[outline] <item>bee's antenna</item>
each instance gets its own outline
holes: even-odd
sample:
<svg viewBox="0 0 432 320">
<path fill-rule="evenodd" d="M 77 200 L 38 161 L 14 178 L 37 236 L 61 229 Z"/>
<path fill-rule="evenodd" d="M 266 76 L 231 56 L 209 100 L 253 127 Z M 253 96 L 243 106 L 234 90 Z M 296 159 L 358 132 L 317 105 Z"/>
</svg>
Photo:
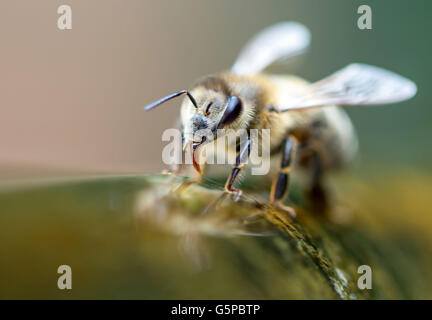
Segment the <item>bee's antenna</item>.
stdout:
<svg viewBox="0 0 432 320">
<path fill-rule="evenodd" d="M 186 90 L 182 90 L 182 91 L 177 92 L 167 96 L 157 101 L 156 101 L 149 105 L 145 107 L 145 111 L 148 111 L 178 96 L 185 94 L 188 96 L 195 108 L 198 108 L 198 106 L 193 96 Z"/>
</svg>

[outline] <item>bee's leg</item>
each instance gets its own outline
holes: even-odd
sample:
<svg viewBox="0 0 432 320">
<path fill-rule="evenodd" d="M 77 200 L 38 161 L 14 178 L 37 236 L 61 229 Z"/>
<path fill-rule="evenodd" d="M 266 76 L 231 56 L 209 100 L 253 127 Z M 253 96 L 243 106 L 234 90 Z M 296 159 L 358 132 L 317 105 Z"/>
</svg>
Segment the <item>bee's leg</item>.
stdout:
<svg viewBox="0 0 432 320">
<path fill-rule="evenodd" d="M 312 153 L 310 161 L 311 179 L 310 184 L 310 188 L 308 191 L 308 196 L 310 200 L 313 211 L 318 212 L 325 214 L 329 210 L 328 195 L 325 188 L 323 184 L 324 168 L 322 160 L 319 152 L 315 150 Z"/>
<path fill-rule="evenodd" d="M 250 138 L 248 138 L 245 143 L 241 145 L 237 153 L 235 166 L 232 170 L 226 182 L 225 187 L 225 193 L 232 195 L 234 201 L 237 201 L 240 197 L 243 192 L 239 189 L 232 188 L 237 177 L 247 162 L 250 153 L 251 143 Z"/>
<path fill-rule="evenodd" d="M 246 163 L 250 153 L 251 143 L 250 138 L 248 138 L 245 143 L 240 146 L 237 152 L 235 167 L 233 168 L 231 173 L 227 180 L 224 190 L 225 189 L 224 193 L 204 209 L 202 212 L 203 215 L 208 213 L 215 209 L 228 195 L 232 195 L 232 200 L 237 201 L 240 197 L 242 193 L 242 190 L 233 188 L 235 180 L 242 169 Z"/>
<path fill-rule="evenodd" d="M 270 199 L 272 203 L 276 206 L 289 214 L 292 219 L 296 216 L 295 210 L 290 207 L 283 205 L 283 201 L 288 193 L 290 173 L 291 167 L 293 148 L 293 140 L 290 138 L 288 138 L 283 141 L 282 146 L 282 155 L 281 168 L 276 179 L 273 182 L 270 195 Z"/>
</svg>

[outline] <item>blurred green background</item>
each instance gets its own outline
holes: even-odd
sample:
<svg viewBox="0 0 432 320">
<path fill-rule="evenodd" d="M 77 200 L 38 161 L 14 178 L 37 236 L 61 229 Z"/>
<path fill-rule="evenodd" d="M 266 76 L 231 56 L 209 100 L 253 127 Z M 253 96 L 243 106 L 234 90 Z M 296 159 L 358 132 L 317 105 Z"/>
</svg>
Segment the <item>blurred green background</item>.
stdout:
<svg viewBox="0 0 432 320">
<path fill-rule="evenodd" d="M 361 156 L 367 165 L 372 162 L 401 164 L 430 169 L 432 131 L 430 126 L 432 93 L 429 89 L 430 73 L 432 6 L 431 1 L 421 0 L 413 2 L 397 0 L 363 1 L 332 0 L 260 1 L 256 0 L 232 1 L 143 1 L 139 0 L 117 1 L 75 1 L 71 2 L 73 29 L 64 32 L 57 29 L 57 8 L 63 1 L 17 1 L 7 0 L 0 3 L 0 34 L 2 41 L 0 56 L 0 109 L 0 178 L 78 172 L 83 173 L 157 172 L 164 167 L 161 161 L 161 134 L 165 128 L 172 127 L 179 113 L 179 101 L 175 101 L 151 113 L 144 113 L 142 107 L 148 103 L 175 90 L 188 88 L 199 76 L 228 69 L 247 40 L 259 30 L 280 21 L 295 20 L 305 24 L 312 32 L 312 47 L 293 72 L 311 81 L 317 80 L 351 62 L 363 62 L 394 70 L 418 83 L 418 94 L 414 99 L 392 106 L 353 109 L 349 110 L 360 137 Z M 371 5 L 373 17 L 373 30 L 357 29 L 357 8 L 362 4 Z"/>
</svg>

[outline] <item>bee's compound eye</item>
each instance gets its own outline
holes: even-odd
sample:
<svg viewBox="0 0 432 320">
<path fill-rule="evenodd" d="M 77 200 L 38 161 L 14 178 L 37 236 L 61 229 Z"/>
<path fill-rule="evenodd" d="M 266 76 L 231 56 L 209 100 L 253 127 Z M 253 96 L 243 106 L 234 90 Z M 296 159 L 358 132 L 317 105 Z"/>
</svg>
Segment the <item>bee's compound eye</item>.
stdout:
<svg viewBox="0 0 432 320">
<path fill-rule="evenodd" d="M 230 96 L 228 104 L 226 109 L 220 121 L 219 126 L 219 127 L 230 124 L 231 123 L 235 121 L 240 114 L 242 110 L 242 103 L 240 99 L 236 96 Z"/>
</svg>

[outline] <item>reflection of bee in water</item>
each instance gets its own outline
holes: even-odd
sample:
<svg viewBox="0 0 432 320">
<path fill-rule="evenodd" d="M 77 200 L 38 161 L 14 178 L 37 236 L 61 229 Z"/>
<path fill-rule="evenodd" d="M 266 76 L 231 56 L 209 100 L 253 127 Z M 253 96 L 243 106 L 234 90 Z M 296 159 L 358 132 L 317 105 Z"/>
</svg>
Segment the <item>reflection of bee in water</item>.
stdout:
<svg viewBox="0 0 432 320">
<path fill-rule="evenodd" d="M 281 204 L 287 194 L 293 151 L 296 151 L 296 163 L 308 170 L 311 180 L 311 192 L 325 203 L 324 190 L 322 186 L 322 178 L 324 173 L 333 168 L 340 167 L 353 157 L 357 148 L 356 136 L 351 123 L 345 112 L 335 105 L 378 105 L 406 100 L 416 94 L 416 87 L 413 82 L 394 73 L 373 66 L 362 64 L 351 64 L 320 81 L 310 84 L 296 77 L 265 74 L 260 72 L 277 62 L 285 61 L 303 52 L 309 44 L 310 34 L 304 26 L 293 22 L 283 22 L 270 27 L 257 34 L 245 47 L 230 71 L 204 77 L 195 84 L 191 90 L 184 90 L 168 96 L 146 107 L 149 110 L 179 95 L 185 94 L 189 97 L 183 101 L 181 108 L 181 120 L 184 146 L 193 145 L 193 163 L 196 170 L 202 173 L 195 154 L 202 145 L 211 142 L 211 138 L 194 141 L 194 133 L 202 129 L 210 130 L 217 140 L 217 129 L 271 129 L 271 154 L 281 151 L 282 159 L 279 172 L 273 183 L 270 196 L 272 203 L 294 216 L 294 210 Z M 250 139 L 236 148 L 237 156 L 235 165 L 225 185 L 225 192 L 238 199 L 241 194 L 233 185 L 244 164 L 244 156 L 250 153 Z"/>
</svg>

